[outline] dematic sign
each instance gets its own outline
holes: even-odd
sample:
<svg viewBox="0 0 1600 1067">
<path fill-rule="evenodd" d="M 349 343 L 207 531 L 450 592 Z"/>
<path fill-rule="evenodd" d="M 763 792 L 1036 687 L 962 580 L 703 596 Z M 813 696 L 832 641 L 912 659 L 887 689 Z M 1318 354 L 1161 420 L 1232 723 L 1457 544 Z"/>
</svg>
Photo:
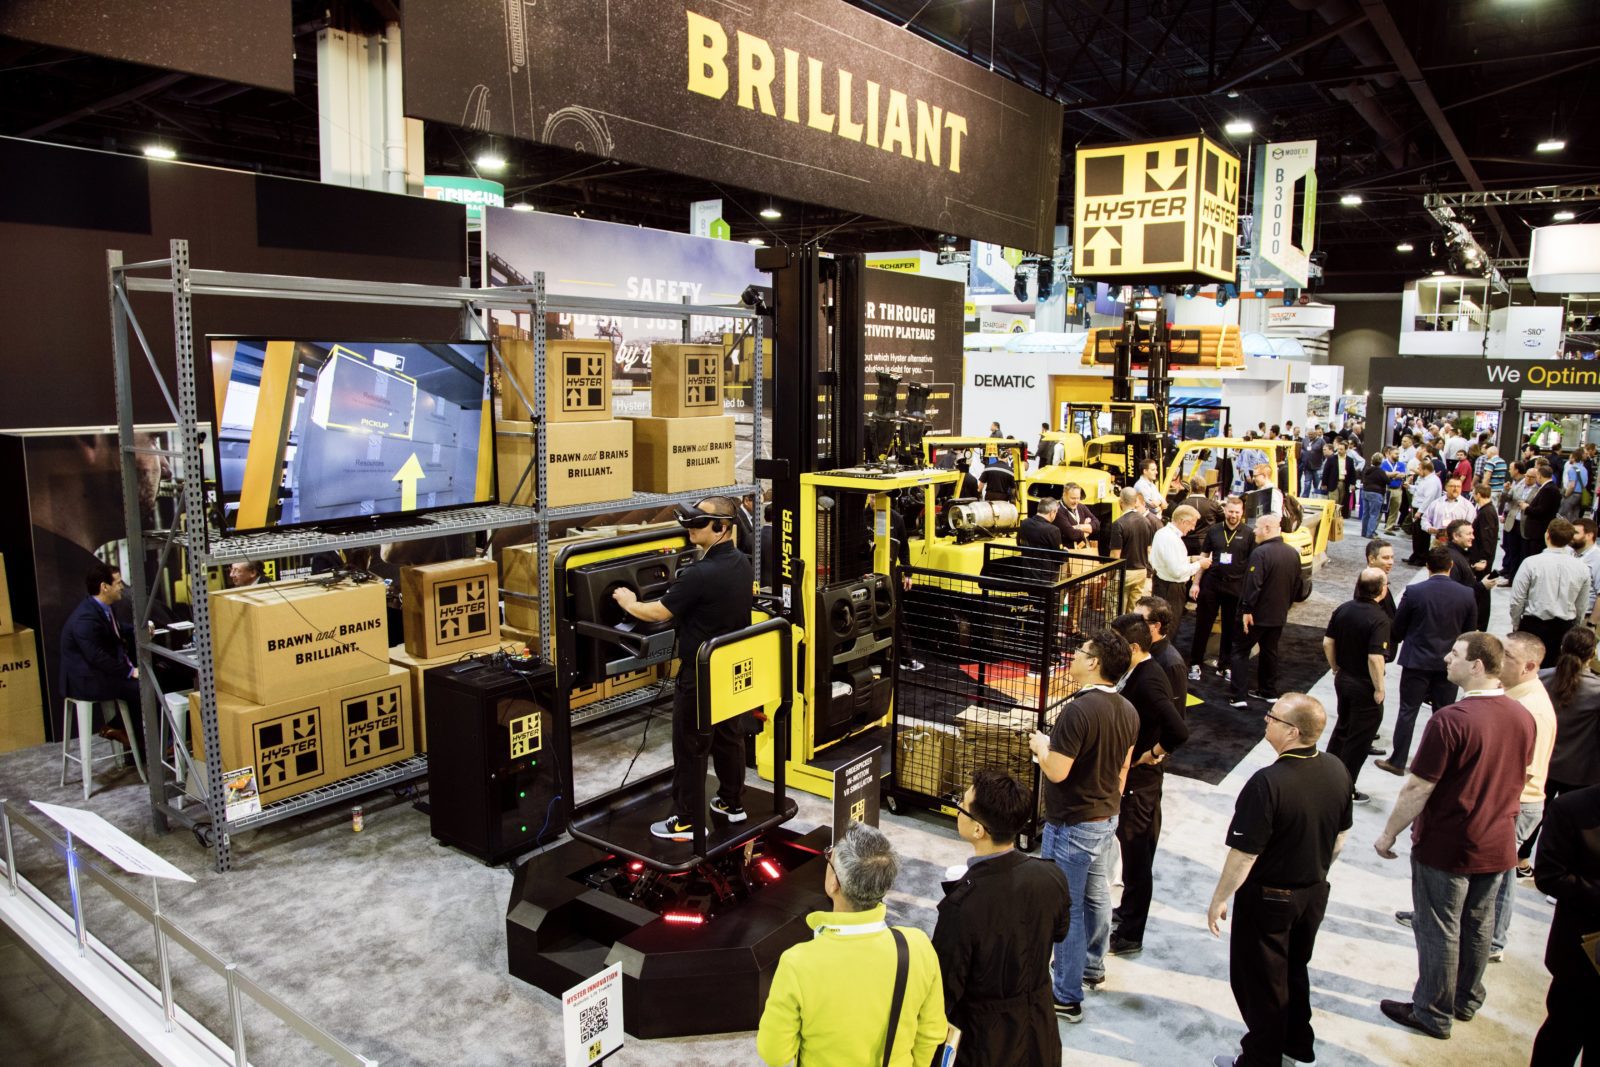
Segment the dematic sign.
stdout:
<svg viewBox="0 0 1600 1067">
<path fill-rule="evenodd" d="M 1075 275 L 1085 278 L 1164 282 L 1235 279 L 1240 161 L 1204 136 L 1179 139 L 1081 148 L 1076 153 L 1074 228 Z"/>
<path fill-rule="evenodd" d="M 407 115 L 532 140 L 928 228 L 1041 252 L 1051 250 L 1059 167 L 1061 106 L 840 0 L 782 3 L 777 0 L 572 0 L 538 5 L 470 0 L 406 0 L 405 101 Z"/>
</svg>

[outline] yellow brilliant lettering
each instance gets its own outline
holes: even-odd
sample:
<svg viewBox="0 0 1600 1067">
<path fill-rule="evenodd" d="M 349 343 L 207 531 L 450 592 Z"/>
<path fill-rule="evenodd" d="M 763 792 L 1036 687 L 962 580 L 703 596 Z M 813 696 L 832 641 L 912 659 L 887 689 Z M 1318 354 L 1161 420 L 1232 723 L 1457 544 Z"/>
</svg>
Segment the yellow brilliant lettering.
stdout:
<svg viewBox="0 0 1600 1067">
<path fill-rule="evenodd" d="M 866 144 L 871 147 L 879 147 L 878 131 L 879 125 L 879 103 L 880 85 L 868 79 L 867 84 L 867 101 Z"/>
<path fill-rule="evenodd" d="M 889 95 L 889 104 L 882 137 L 882 149 L 887 152 L 899 150 L 902 155 L 908 158 L 913 158 L 908 98 L 904 92 L 891 89 Z"/>
<path fill-rule="evenodd" d="M 832 132 L 834 124 L 834 116 L 823 108 L 822 69 L 822 61 L 808 57 L 808 126 L 823 132 Z"/>
<path fill-rule="evenodd" d="M 859 142 L 862 138 L 864 128 L 862 123 L 852 120 L 851 113 L 853 76 L 842 68 L 838 73 L 838 82 L 839 136 Z"/>
<path fill-rule="evenodd" d="M 917 119 L 916 126 L 916 151 L 915 158 L 920 162 L 930 162 L 936 167 L 940 165 L 941 144 L 943 131 L 941 124 L 943 112 L 941 108 L 930 105 L 919 99 L 916 104 Z"/>
<path fill-rule="evenodd" d="M 799 87 L 799 55 L 794 49 L 784 48 L 784 117 L 787 122 L 799 123 L 798 103 L 800 94 Z"/>
<path fill-rule="evenodd" d="M 952 112 L 947 112 L 945 118 L 945 127 L 950 133 L 950 146 L 948 158 L 948 167 L 952 173 L 960 173 L 961 138 L 967 133 L 967 124 L 965 118 Z"/>
<path fill-rule="evenodd" d="M 729 88 L 729 74 L 725 63 L 728 45 L 726 33 L 717 21 L 686 10 L 689 55 L 687 90 L 716 99 L 724 98 Z"/>
<path fill-rule="evenodd" d="M 776 72 L 773 53 L 770 46 L 764 39 L 741 31 L 737 31 L 739 59 L 739 76 L 738 105 L 743 108 L 755 110 L 755 99 L 759 97 L 761 111 L 768 115 L 776 115 L 771 92 L 771 86 Z"/>
</svg>

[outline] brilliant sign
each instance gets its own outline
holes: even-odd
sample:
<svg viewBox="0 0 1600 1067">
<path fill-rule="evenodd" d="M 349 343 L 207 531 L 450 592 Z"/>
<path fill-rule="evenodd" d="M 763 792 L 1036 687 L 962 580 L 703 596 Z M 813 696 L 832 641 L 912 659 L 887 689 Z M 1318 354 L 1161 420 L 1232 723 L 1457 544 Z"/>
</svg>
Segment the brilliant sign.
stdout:
<svg viewBox="0 0 1600 1067">
<path fill-rule="evenodd" d="M 1076 154 L 1074 231 L 1075 275 L 1086 278 L 1115 278 L 1136 282 L 1233 281 L 1238 224 L 1239 160 L 1204 136 L 1180 139 L 1080 148 Z"/>
</svg>

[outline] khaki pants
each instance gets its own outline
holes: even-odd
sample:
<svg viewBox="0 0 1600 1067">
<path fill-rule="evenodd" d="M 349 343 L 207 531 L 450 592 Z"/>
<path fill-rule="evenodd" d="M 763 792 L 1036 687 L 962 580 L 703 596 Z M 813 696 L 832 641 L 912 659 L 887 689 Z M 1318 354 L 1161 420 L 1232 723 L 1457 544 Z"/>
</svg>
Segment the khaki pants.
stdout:
<svg viewBox="0 0 1600 1067">
<path fill-rule="evenodd" d="M 1132 613 L 1138 600 L 1149 594 L 1151 585 L 1148 571 L 1144 569 L 1126 569 L 1124 579 L 1122 613 Z"/>
</svg>

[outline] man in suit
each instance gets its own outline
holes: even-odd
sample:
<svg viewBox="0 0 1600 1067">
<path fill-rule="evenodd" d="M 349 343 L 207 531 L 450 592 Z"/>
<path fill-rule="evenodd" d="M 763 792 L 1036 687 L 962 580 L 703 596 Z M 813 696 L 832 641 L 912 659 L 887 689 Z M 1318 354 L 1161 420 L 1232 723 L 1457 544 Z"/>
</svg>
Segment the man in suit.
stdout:
<svg viewBox="0 0 1600 1067">
<path fill-rule="evenodd" d="M 1021 547 L 1043 548 L 1059 550 L 1062 546 L 1062 534 L 1054 520 L 1059 508 L 1059 503 L 1055 498 L 1045 497 L 1039 501 L 1034 515 L 1028 517 L 1021 523 L 1016 536 L 1016 543 Z"/>
<path fill-rule="evenodd" d="M 1454 560 L 1448 548 L 1435 544 L 1427 553 L 1428 578 L 1405 589 L 1392 626 L 1391 642 L 1400 646 L 1398 660 L 1402 668 L 1399 707 L 1391 752 L 1387 758 L 1376 761 L 1376 766 L 1389 773 L 1404 777 L 1416 720 L 1423 702 L 1435 710 L 1455 702 L 1458 688 L 1447 679 L 1444 660 L 1461 634 L 1474 631 L 1478 612 L 1473 592 L 1450 577 Z"/>
<path fill-rule="evenodd" d="M 1243 640 L 1235 647 L 1231 664 L 1232 707 L 1249 707 L 1247 694 L 1250 653 L 1259 644 L 1258 686 L 1248 695 L 1271 703 L 1281 695 L 1277 689 L 1278 646 L 1292 604 L 1302 598 L 1303 581 L 1299 552 L 1281 540 L 1280 515 L 1266 512 L 1255 519 L 1255 544 L 1250 556 L 1239 604 Z"/>
<path fill-rule="evenodd" d="M 1541 457 L 1534 465 L 1536 486 L 1523 511 L 1522 528 L 1521 532 L 1524 545 L 1524 555 L 1530 555 L 1540 552 L 1545 543 L 1545 535 L 1550 522 L 1558 516 L 1561 499 L 1560 487 L 1555 483 L 1551 464 Z"/>
<path fill-rule="evenodd" d="M 1055 513 L 1054 522 L 1061 531 L 1063 544 L 1068 550 L 1085 551 L 1095 551 L 1095 543 L 1099 538 L 1100 524 L 1090 508 L 1082 503 L 1083 489 L 1074 483 L 1064 487 L 1062 504 Z"/>
<path fill-rule="evenodd" d="M 121 601 L 125 587 L 119 571 L 99 561 L 91 567 L 85 579 L 86 597 L 73 611 L 63 628 L 61 640 L 61 679 L 63 692 L 67 698 L 98 701 L 125 700 L 137 735 L 144 733 L 138 671 L 123 633 L 114 616 L 112 606 Z M 130 739 L 109 714 L 101 735 L 125 745 L 132 743 L 142 748 L 142 736 Z"/>
<path fill-rule="evenodd" d="M 1535 867 L 1535 883 L 1539 891 L 1556 900 L 1544 961 L 1553 978 L 1547 996 L 1547 1017 L 1535 1038 L 1531 1062 L 1536 1065 L 1572 1065 L 1582 1051 L 1585 1063 L 1600 1051 L 1600 1033 L 1592 1018 L 1596 1004 L 1600 1004 L 1600 973 L 1585 953 L 1581 938 L 1593 931 L 1595 916 L 1600 913 L 1600 785 L 1563 794 L 1547 804 Z"/>
<path fill-rule="evenodd" d="M 1494 579 L 1485 579 L 1479 569 L 1475 568 L 1472 555 L 1476 536 L 1476 523 L 1456 518 L 1446 526 L 1445 545 L 1452 557 L 1451 578 L 1474 593 L 1478 614 L 1474 629 L 1484 629 L 1487 625 L 1490 609 L 1490 590 Z"/>
</svg>

